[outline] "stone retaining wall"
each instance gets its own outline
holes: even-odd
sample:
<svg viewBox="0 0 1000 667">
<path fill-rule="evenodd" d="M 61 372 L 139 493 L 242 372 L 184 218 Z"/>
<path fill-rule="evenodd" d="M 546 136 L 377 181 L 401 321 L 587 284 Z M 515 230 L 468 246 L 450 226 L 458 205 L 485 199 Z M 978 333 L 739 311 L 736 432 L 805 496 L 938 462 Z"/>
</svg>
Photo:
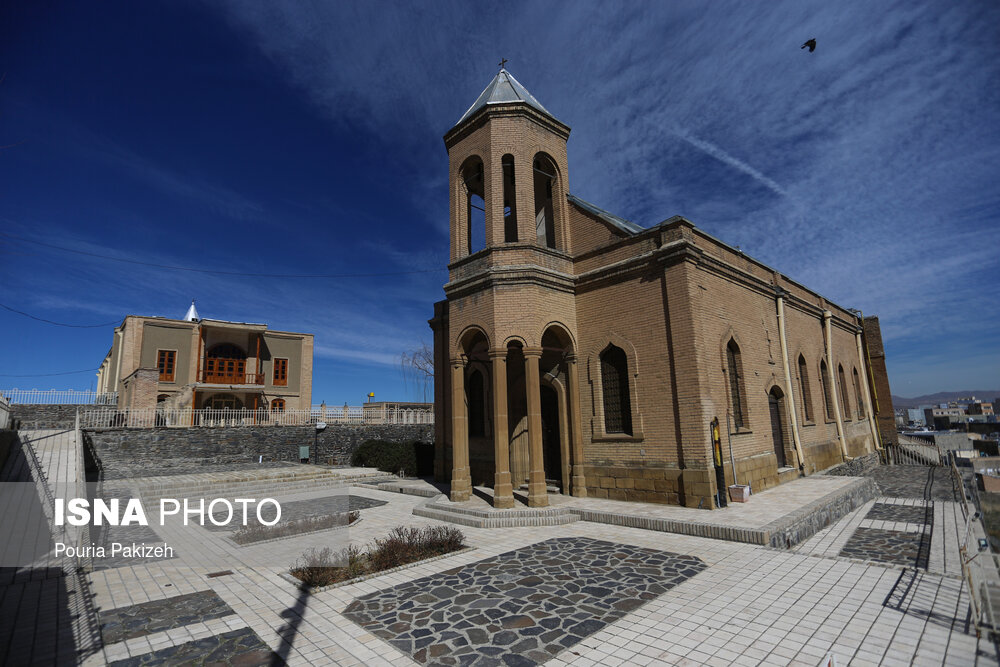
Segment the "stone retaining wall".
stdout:
<svg viewBox="0 0 1000 667">
<path fill-rule="evenodd" d="M 878 452 L 873 452 L 836 466 L 822 472 L 822 474 L 840 476 L 860 476 L 880 465 L 880 458 Z"/>
<path fill-rule="evenodd" d="M 74 428 L 76 416 L 78 408 L 93 408 L 93 405 L 59 404 L 16 404 L 11 406 L 11 419 L 18 429 L 45 429 Z"/>
<path fill-rule="evenodd" d="M 84 430 L 84 439 L 105 470 L 111 469 L 120 474 L 127 471 L 129 475 L 141 476 L 152 467 L 190 468 L 199 464 L 218 464 L 256 462 L 262 455 L 264 460 L 298 461 L 299 446 L 310 446 L 310 460 L 323 463 L 349 464 L 351 455 L 363 441 L 375 439 L 397 442 L 428 441 L 433 440 L 433 425 L 331 425 L 317 434 L 313 426 L 290 426 L 207 428 L 91 429 Z"/>
</svg>

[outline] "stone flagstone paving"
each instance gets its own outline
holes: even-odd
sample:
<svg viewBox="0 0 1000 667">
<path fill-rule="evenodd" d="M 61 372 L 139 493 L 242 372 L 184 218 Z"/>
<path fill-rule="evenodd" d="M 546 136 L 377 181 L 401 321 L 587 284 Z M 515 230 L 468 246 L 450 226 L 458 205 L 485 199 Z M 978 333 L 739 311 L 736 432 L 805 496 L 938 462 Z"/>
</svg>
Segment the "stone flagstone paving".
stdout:
<svg viewBox="0 0 1000 667">
<path fill-rule="evenodd" d="M 253 630 L 246 628 L 154 651 L 141 655 L 109 663 L 110 667 L 143 667 L 155 665 L 229 665 L 243 667 L 260 667 L 285 665 L 284 661 L 267 646 Z"/>
<path fill-rule="evenodd" d="M 875 503 L 865 517 L 872 520 L 889 521 L 918 524 L 928 524 L 933 522 L 933 507 L 896 505 L 884 503 Z"/>
<path fill-rule="evenodd" d="M 233 609 L 213 591 L 207 590 L 105 611 L 99 611 L 102 639 L 106 645 L 194 623 L 199 623 L 209 619 L 220 618 L 234 613 Z"/>
<path fill-rule="evenodd" d="M 930 542 L 930 535 L 922 533 L 910 533 L 870 528 L 858 528 L 840 552 L 841 557 L 854 558 L 863 560 L 888 563 L 927 570 Z"/>
<path fill-rule="evenodd" d="M 551 539 L 359 598 L 345 608 L 344 615 L 421 663 L 439 665 L 534 665 L 544 662 L 707 568 L 700 558 L 580 537 Z"/>
</svg>

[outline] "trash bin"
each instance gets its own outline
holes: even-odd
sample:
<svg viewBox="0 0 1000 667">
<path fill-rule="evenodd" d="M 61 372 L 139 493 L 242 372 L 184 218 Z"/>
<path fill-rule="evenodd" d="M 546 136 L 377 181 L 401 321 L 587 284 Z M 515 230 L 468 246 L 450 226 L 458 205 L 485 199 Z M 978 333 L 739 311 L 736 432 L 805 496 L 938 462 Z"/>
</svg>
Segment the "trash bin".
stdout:
<svg viewBox="0 0 1000 667">
<path fill-rule="evenodd" d="M 310 446 L 299 446 L 299 456 L 300 462 L 305 463 L 309 461 L 310 455 Z"/>
</svg>

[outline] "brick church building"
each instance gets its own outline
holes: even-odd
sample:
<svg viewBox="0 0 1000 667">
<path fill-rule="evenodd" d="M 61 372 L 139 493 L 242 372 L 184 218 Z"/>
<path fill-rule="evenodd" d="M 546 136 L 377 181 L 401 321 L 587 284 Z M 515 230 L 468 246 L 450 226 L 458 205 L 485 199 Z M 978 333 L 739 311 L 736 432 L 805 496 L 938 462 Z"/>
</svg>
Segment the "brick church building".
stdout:
<svg viewBox="0 0 1000 667">
<path fill-rule="evenodd" d="M 889 425 L 880 434 L 876 411 L 893 416 L 882 362 L 872 365 L 868 349 L 883 350 L 876 318 L 863 319 L 675 216 L 646 230 L 570 194 L 567 147 L 570 129 L 551 114 L 503 68 L 444 138 L 449 157 L 450 221 L 450 273 L 443 300 L 434 307 L 436 479 L 450 482 L 452 501 L 468 500 L 474 486 L 492 487 L 495 507 L 514 507 L 514 491 L 526 485 L 528 506 L 547 506 L 549 492 L 710 508 L 726 502 L 725 487 L 736 481 L 758 491 L 871 452 L 896 436 Z"/>
</svg>

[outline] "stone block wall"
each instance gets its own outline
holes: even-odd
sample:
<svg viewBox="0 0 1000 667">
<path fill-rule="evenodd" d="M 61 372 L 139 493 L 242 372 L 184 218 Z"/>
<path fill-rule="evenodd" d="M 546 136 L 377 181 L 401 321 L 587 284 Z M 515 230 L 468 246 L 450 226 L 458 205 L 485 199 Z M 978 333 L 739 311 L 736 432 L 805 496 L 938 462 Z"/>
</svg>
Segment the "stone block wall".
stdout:
<svg viewBox="0 0 1000 667">
<path fill-rule="evenodd" d="M 377 439 L 398 442 L 433 441 L 433 425 L 330 425 L 318 434 L 312 426 L 205 428 L 96 429 L 84 430 L 84 439 L 109 477 L 144 476 L 153 468 L 195 468 L 199 465 L 256 462 L 262 455 L 265 461 L 277 460 L 298 461 L 299 446 L 310 446 L 311 460 L 349 465 L 351 456 L 360 444 L 368 440 Z"/>
<path fill-rule="evenodd" d="M 45 429 L 74 428 L 77 409 L 93 408 L 93 405 L 80 405 L 70 404 L 60 405 L 38 404 L 19 404 L 11 406 L 11 414 L 12 424 L 20 429 Z"/>
<path fill-rule="evenodd" d="M 869 471 L 877 467 L 881 464 L 880 457 L 878 452 L 873 452 L 854 459 L 848 462 L 842 463 L 822 472 L 826 475 L 845 476 L 860 476 Z"/>
</svg>

